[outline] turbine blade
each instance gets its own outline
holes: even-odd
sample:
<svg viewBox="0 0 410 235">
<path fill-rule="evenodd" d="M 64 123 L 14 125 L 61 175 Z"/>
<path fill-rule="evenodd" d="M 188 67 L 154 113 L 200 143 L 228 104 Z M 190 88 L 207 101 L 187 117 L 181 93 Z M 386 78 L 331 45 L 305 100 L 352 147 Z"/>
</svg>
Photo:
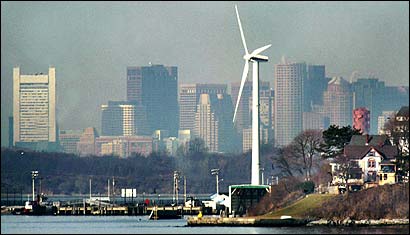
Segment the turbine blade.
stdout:
<svg viewBox="0 0 410 235">
<path fill-rule="evenodd" d="M 269 48 L 270 46 L 271 48 L 271 44 L 270 44 L 268 45 L 267 45 L 263 47 L 256 49 L 251 53 L 251 56 L 254 56 Z"/>
<path fill-rule="evenodd" d="M 239 16 L 238 9 L 237 10 L 237 5 L 235 5 L 235 8 L 238 22 L 240 30 L 242 40 L 245 50 L 246 54 L 249 54 L 248 51 L 244 35 L 241 23 Z"/>
<path fill-rule="evenodd" d="M 247 76 L 249 68 L 249 62 L 247 61 L 245 61 L 244 69 L 243 71 L 241 83 L 238 95 L 237 101 L 233 118 L 233 122 L 235 122 L 236 115 L 240 100 L 242 92 Z"/>
</svg>

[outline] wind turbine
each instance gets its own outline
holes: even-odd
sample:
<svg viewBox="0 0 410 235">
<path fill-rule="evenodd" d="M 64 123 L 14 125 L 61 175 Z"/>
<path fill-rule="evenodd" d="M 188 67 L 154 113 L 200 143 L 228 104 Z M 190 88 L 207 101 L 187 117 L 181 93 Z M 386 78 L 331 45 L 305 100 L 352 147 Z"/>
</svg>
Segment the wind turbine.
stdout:
<svg viewBox="0 0 410 235">
<path fill-rule="evenodd" d="M 243 56 L 245 63 L 240 87 L 237 101 L 233 118 L 233 122 L 235 122 L 236 115 L 240 100 L 242 92 L 247 76 L 249 68 L 249 62 L 253 62 L 253 80 L 252 87 L 253 85 L 252 98 L 252 151 L 251 184 L 254 185 L 260 185 L 259 146 L 260 129 L 259 128 L 260 124 L 259 117 L 259 62 L 264 62 L 268 61 L 268 56 L 258 54 L 269 48 L 271 44 L 259 48 L 255 50 L 249 54 L 246 43 L 237 7 L 235 4 L 236 13 L 242 40 L 245 51 L 245 55 Z"/>
</svg>

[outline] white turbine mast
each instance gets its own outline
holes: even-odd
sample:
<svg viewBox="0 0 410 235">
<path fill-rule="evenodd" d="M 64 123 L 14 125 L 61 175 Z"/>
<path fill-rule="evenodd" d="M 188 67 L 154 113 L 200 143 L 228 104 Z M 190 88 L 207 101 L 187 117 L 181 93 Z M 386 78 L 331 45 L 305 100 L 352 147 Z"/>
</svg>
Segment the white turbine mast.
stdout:
<svg viewBox="0 0 410 235">
<path fill-rule="evenodd" d="M 268 61 L 268 56 L 258 54 L 269 48 L 271 44 L 261 47 L 255 50 L 249 54 L 246 43 L 237 7 L 237 5 L 235 5 L 236 14 L 241 36 L 242 42 L 245 50 L 245 54 L 243 57 L 245 61 L 243 73 L 234 114 L 233 118 L 233 122 L 235 122 L 236 115 L 240 100 L 243 88 L 248 74 L 249 68 L 249 62 L 253 62 L 253 80 L 252 84 L 253 88 L 252 93 L 252 152 L 251 185 L 260 185 L 260 175 L 259 152 L 259 143 L 260 133 L 259 125 L 260 127 L 259 114 L 259 62 L 264 62 Z"/>
</svg>

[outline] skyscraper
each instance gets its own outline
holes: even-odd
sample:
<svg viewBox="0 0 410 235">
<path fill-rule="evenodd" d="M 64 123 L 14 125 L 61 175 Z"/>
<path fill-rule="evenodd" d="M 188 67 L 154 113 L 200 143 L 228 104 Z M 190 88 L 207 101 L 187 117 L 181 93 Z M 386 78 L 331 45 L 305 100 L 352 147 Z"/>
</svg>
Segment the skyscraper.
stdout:
<svg viewBox="0 0 410 235">
<path fill-rule="evenodd" d="M 352 125 L 352 121 L 351 114 L 353 109 L 352 102 L 352 92 L 351 94 L 349 83 L 341 77 L 333 77 L 331 81 L 329 81 L 327 90 L 323 94 L 324 107 L 324 111 L 325 115 L 329 117 L 330 126 L 331 124 L 337 125 L 341 127 L 343 126 Z"/>
<path fill-rule="evenodd" d="M 14 136 L 13 141 L 15 146 L 31 148 L 37 150 L 56 150 L 57 146 L 56 109 L 56 91 L 55 68 L 50 67 L 48 74 L 37 73 L 30 75 L 24 75 L 20 74 L 20 68 L 16 66 L 13 70 L 13 132 Z"/>
<path fill-rule="evenodd" d="M 102 115 L 102 120 L 101 131 L 102 136 L 121 136 L 144 135 L 150 135 L 150 134 L 147 122 L 145 107 L 136 101 L 109 101 L 108 104 L 101 105 Z"/>
<path fill-rule="evenodd" d="M 323 105 L 323 92 L 327 89 L 327 85 L 330 79 L 325 77 L 325 65 L 307 65 L 307 77 L 304 83 L 304 94 L 303 99 L 304 103 L 303 108 L 304 112 L 310 112 L 312 109 L 312 105 Z"/>
<path fill-rule="evenodd" d="M 172 136 L 176 136 L 178 132 L 179 121 L 178 100 L 178 80 L 177 67 L 172 66 L 168 67 L 161 65 L 150 65 L 152 66 L 127 67 L 127 101 L 137 101 L 146 107 L 147 119 L 151 134 L 155 130 L 160 129 L 165 130 L 169 130 Z"/>
<path fill-rule="evenodd" d="M 179 101 L 179 130 L 189 130 L 193 131 L 195 127 L 195 115 L 200 95 L 203 94 L 208 94 L 212 96 L 219 94 L 223 94 L 223 95 L 227 93 L 227 84 L 180 84 Z"/>
<path fill-rule="evenodd" d="M 302 130 L 302 113 L 303 99 L 302 101 L 303 83 L 306 78 L 306 63 L 290 63 L 283 60 L 282 64 L 275 64 L 274 69 L 275 113 L 275 126 L 274 133 L 275 144 L 281 146 L 289 144 Z"/>
<path fill-rule="evenodd" d="M 210 152 L 215 152 L 219 151 L 218 144 L 218 122 L 216 116 L 214 112 L 212 112 L 210 99 L 209 94 L 201 94 L 200 96 L 199 105 L 198 103 L 195 119 L 195 125 L 194 136 L 200 138 L 204 140 L 206 146 Z"/>
<path fill-rule="evenodd" d="M 363 107 L 361 107 L 353 110 L 353 128 L 357 129 L 358 131 L 359 129 L 362 134 L 369 134 L 370 128 L 370 112 L 367 108 Z"/>
<path fill-rule="evenodd" d="M 246 81 L 243 87 L 241 97 L 236 115 L 235 126 L 237 132 L 241 134 L 243 129 L 245 128 L 249 128 L 251 125 L 251 117 L 250 113 L 249 104 L 250 99 L 252 96 L 252 81 Z M 233 107 L 235 109 L 238 97 L 240 87 L 240 83 L 236 82 L 231 84 L 231 95 Z"/>
</svg>

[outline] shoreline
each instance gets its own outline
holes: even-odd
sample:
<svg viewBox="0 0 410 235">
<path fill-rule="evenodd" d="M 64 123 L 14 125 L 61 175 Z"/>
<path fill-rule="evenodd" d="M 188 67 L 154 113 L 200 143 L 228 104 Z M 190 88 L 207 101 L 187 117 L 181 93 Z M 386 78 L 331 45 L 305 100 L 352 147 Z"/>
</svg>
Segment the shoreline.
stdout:
<svg viewBox="0 0 410 235">
<path fill-rule="evenodd" d="M 321 219 L 317 220 L 305 219 L 297 219 L 293 218 L 289 219 L 260 218 L 256 217 L 241 217 L 229 218 L 207 217 L 199 218 L 195 217 L 187 218 L 187 226 L 243 226 L 266 227 L 285 227 L 306 226 L 310 227 L 315 226 L 345 226 L 349 227 L 358 226 L 386 226 L 405 225 L 409 225 L 409 219 L 383 219 L 375 220 L 371 219 L 361 220 L 352 220 L 349 218 L 342 220 L 333 220 Z"/>
</svg>

